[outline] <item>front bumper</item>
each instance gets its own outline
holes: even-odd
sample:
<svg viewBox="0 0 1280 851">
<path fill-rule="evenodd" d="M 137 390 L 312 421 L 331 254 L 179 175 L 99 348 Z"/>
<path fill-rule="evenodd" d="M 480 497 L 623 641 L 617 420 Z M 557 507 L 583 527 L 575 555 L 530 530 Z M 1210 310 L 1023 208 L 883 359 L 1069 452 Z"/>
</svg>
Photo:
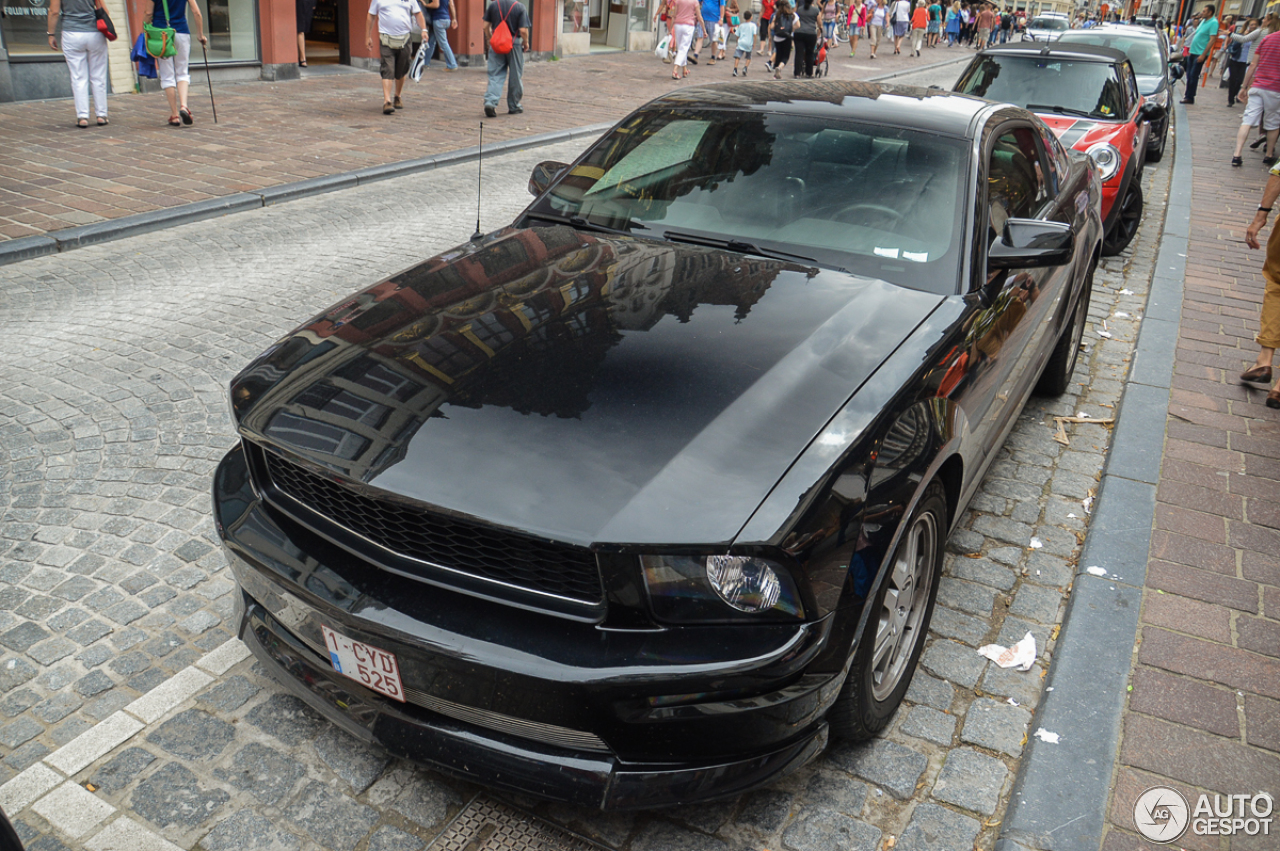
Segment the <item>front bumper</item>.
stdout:
<svg viewBox="0 0 1280 851">
<path fill-rule="evenodd" d="M 240 589 L 240 636 L 274 677 L 341 728 L 396 755 L 478 783 L 558 801 L 610 810 L 654 807 L 736 795 L 765 784 L 811 760 L 825 748 L 828 727 L 822 719 L 842 684 L 841 676 L 805 670 L 824 644 L 828 622 L 795 626 L 618 631 L 517 610 L 385 574 L 320 541 L 264 504 L 251 489 L 242 450 L 234 450 L 220 463 L 214 482 L 215 519 Z M 400 703 L 369 690 L 331 669 L 319 631 L 321 624 L 397 656 L 409 703 Z"/>
</svg>

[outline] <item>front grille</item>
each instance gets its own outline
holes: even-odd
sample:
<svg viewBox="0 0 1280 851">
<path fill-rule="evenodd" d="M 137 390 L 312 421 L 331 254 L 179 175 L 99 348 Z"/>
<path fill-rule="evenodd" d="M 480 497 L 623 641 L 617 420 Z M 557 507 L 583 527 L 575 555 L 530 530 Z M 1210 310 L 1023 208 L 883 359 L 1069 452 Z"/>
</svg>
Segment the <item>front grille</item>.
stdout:
<svg viewBox="0 0 1280 851">
<path fill-rule="evenodd" d="M 596 557 L 587 548 L 542 541 L 447 517 L 387 500 L 367 497 L 266 451 L 267 468 L 276 489 L 333 523 L 393 553 L 407 559 L 524 590 L 596 605 L 603 599 Z"/>
</svg>

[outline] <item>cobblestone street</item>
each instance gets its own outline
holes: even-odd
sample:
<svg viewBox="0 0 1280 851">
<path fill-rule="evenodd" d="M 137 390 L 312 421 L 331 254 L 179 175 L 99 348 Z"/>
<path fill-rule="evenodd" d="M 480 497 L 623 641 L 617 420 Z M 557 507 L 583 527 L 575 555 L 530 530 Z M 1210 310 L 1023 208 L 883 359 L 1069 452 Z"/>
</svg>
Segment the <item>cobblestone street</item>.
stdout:
<svg viewBox="0 0 1280 851">
<path fill-rule="evenodd" d="M 470 164 L 166 230 L 0 268 L 0 383 L 0 646 L 0 803 L 35 849 L 369 849 L 462 848 L 484 819 L 510 805 L 538 817 L 523 828 L 560 848 L 598 846 L 635 851 L 682 849 L 988 849 L 993 847 L 1031 727 L 1110 438 L 1105 425 L 1068 424 L 1068 446 L 1055 440 L 1055 416 L 1111 417 L 1119 402 L 1156 255 L 1170 170 L 1147 168 L 1145 224 L 1128 252 L 1103 262 L 1096 277 L 1086 343 L 1071 391 L 1059 400 L 1032 398 L 950 543 L 929 644 L 904 706 L 884 736 L 863 746 L 836 743 L 815 763 L 770 788 L 735 800 L 654 813 L 610 816 L 495 795 L 373 753 L 317 717 L 262 674 L 232 634 L 234 589 L 212 527 L 208 497 L 211 470 L 234 441 L 227 412 L 226 383 L 245 362 L 295 325 L 352 291 L 466 239 L 471 230 L 476 169 Z M 536 161 L 574 157 L 583 141 L 486 160 L 483 226 L 493 230 L 524 206 L 527 175 Z M 1030 631 L 1041 656 L 1029 672 L 998 668 L 975 653 L 983 643 L 1013 644 Z"/>
</svg>

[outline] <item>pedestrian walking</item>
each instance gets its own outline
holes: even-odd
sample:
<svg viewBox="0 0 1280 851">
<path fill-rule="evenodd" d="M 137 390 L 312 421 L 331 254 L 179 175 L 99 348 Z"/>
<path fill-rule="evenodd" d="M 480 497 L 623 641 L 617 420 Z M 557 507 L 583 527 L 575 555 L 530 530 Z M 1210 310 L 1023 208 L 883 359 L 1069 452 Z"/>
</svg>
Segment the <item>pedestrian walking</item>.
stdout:
<svg viewBox="0 0 1280 851">
<path fill-rule="evenodd" d="M 455 72 L 459 65 L 448 41 L 448 29 L 458 29 L 458 18 L 454 0 L 439 0 L 438 5 L 428 10 L 429 38 L 421 49 L 427 50 L 424 67 L 428 69 L 438 47 L 443 54 L 446 72 Z"/>
<path fill-rule="evenodd" d="M 898 56 L 901 52 L 901 45 L 903 38 L 907 36 L 910 26 L 912 8 L 910 0 L 894 0 L 892 7 L 891 17 L 894 39 L 894 54 Z"/>
<path fill-rule="evenodd" d="M 1249 19 L 1241 29 L 1239 34 L 1234 33 L 1230 35 L 1226 49 L 1228 78 L 1228 107 L 1234 106 L 1248 68 L 1250 55 L 1254 41 L 1244 39 L 1248 35 L 1260 31 L 1260 22 L 1256 19 Z"/>
<path fill-rule="evenodd" d="M 868 0 L 874 4 L 870 13 L 868 31 L 868 35 L 871 46 L 870 59 L 876 58 L 878 47 L 884 36 L 888 12 L 885 5 L 885 0 Z"/>
<path fill-rule="evenodd" d="M 1260 349 L 1254 364 L 1240 375 L 1241 382 L 1270 384 L 1273 376 L 1272 363 L 1276 349 L 1280 347 L 1280 227 L 1273 228 L 1268 240 L 1263 270 L 1265 286 L 1260 319 L 1260 328 L 1256 340 Z M 1257 211 L 1246 231 L 1245 240 L 1250 249 L 1260 249 L 1258 236 L 1280 195 L 1280 164 L 1273 165 Z M 1280 380 L 1270 387 L 1266 400 L 1267 407 L 1280 410 Z"/>
<path fill-rule="evenodd" d="M 1000 44 L 1008 43 L 1012 32 L 1014 18 L 1010 9 L 1006 9 L 1000 16 Z"/>
<path fill-rule="evenodd" d="M 306 37 L 311 27 L 314 14 L 317 4 L 317 0 L 296 0 L 295 9 L 297 36 L 298 54 L 299 58 L 298 63 L 299 67 L 308 67 L 306 55 Z"/>
<path fill-rule="evenodd" d="M 378 34 L 380 69 L 383 97 L 383 115 L 389 115 L 403 108 L 402 93 L 410 65 L 412 49 L 411 45 L 412 23 L 415 17 L 422 31 L 427 30 L 425 18 L 417 0 L 372 0 L 368 10 L 366 25 L 366 46 L 371 52 L 374 48 L 374 32 Z"/>
<path fill-rule="evenodd" d="M 780 79 L 780 71 L 788 62 L 792 52 L 795 22 L 795 17 L 793 9 L 789 0 L 777 0 L 772 25 L 773 34 L 772 38 L 773 52 L 771 62 L 766 64 L 766 69 L 773 71 L 774 79 Z"/>
<path fill-rule="evenodd" d="M 869 2 L 864 3 L 859 0 L 852 0 L 847 15 L 847 24 L 850 40 L 850 57 L 856 57 L 856 49 L 859 39 L 864 35 L 866 31 L 869 12 L 869 8 L 874 8 L 874 4 Z"/>
<path fill-rule="evenodd" d="M 688 76 L 688 61 L 695 30 L 695 24 L 700 14 L 700 0 L 670 0 L 668 13 L 669 19 L 672 23 L 672 38 L 675 45 L 675 54 L 673 60 L 672 79 L 681 79 Z"/>
<path fill-rule="evenodd" d="M 50 0 L 47 22 L 47 37 L 51 50 L 61 50 L 68 67 L 76 116 L 76 127 L 89 128 L 89 103 L 91 94 L 97 117 L 96 122 L 99 127 L 109 124 L 107 96 L 108 66 L 107 39 L 96 27 L 95 8 L 101 5 L 101 0 Z M 61 43 L 57 33 L 61 25 Z"/>
<path fill-rule="evenodd" d="M 927 31 L 928 21 L 928 14 L 924 0 L 916 0 L 916 7 L 912 15 L 911 44 L 911 49 L 914 55 L 918 57 Z"/>
<path fill-rule="evenodd" d="M 746 77 L 752 58 L 752 52 L 757 31 L 757 25 L 752 22 L 753 13 L 750 9 L 742 14 L 742 21 L 735 30 L 736 44 L 734 56 L 734 63 L 733 76 L 739 76 L 739 60 L 746 60 L 740 76 Z"/>
<path fill-rule="evenodd" d="M 693 56 L 693 61 L 696 65 L 706 39 L 712 40 L 712 55 L 707 64 L 714 65 L 716 61 L 716 55 L 714 41 L 718 25 L 723 21 L 724 15 L 723 0 L 701 0 L 701 14 L 702 34 L 698 36 L 698 41 Z"/>
<path fill-rule="evenodd" d="M 1253 126 L 1259 126 L 1266 135 L 1266 146 L 1263 163 L 1270 166 L 1276 163 L 1276 141 L 1280 131 L 1280 32 L 1275 32 L 1263 38 L 1256 48 L 1256 58 L 1247 71 L 1243 84 L 1244 91 L 1238 97 L 1245 107 L 1231 164 L 1236 167 L 1241 166 L 1243 148 Z"/>
<path fill-rule="evenodd" d="M 188 17 L 194 22 L 198 41 L 203 45 L 208 42 L 203 32 L 203 19 L 196 0 L 162 0 L 157 4 L 151 0 L 143 0 L 143 18 L 158 27 L 172 27 L 176 33 L 175 41 L 176 55 L 166 58 L 156 58 L 157 71 L 170 109 L 168 124 L 177 127 L 194 124 L 194 117 L 188 105 L 189 73 L 189 64 L 191 33 Z"/>
<path fill-rule="evenodd" d="M 775 4 L 774 0 L 762 0 L 762 7 L 760 19 L 758 23 L 759 33 L 759 45 L 757 55 L 764 56 L 770 56 L 771 42 L 769 36 Z"/>
<path fill-rule="evenodd" d="M 794 62 L 794 77 L 812 78 L 816 58 L 817 46 L 822 20 L 822 9 L 816 0 L 800 0 L 796 7 L 795 18 L 795 29 L 793 37 L 795 53 Z"/>
<path fill-rule="evenodd" d="M 960 0 L 954 0 L 946 15 L 945 30 L 947 38 L 947 47 L 953 47 L 960 38 L 961 25 L 962 21 Z"/>
<path fill-rule="evenodd" d="M 996 22 L 996 16 L 989 5 L 984 4 L 977 15 L 976 24 L 977 33 L 974 46 L 978 50 L 982 50 L 990 45 L 990 36 Z"/>
<path fill-rule="evenodd" d="M 526 8 L 519 0 L 491 0 L 485 10 L 483 36 L 488 54 L 487 65 L 488 83 L 484 99 L 484 114 L 491 118 L 496 116 L 496 108 L 501 96 L 505 78 L 507 89 L 508 114 L 522 114 L 522 88 L 523 55 L 529 48 L 530 21 Z M 500 35 L 504 27 L 507 31 L 506 44 L 501 41 L 495 46 L 495 34 Z M 507 51 L 501 50 L 506 45 Z"/>
<path fill-rule="evenodd" d="M 938 0 L 934 0 L 927 8 L 928 15 L 927 44 L 931 49 L 936 47 L 940 39 L 943 15 L 943 7 Z"/>
<path fill-rule="evenodd" d="M 1207 4 L 1193 20 L 1199 20 L 1188 47 L 1189 51 L 1186 60 L 1186 79 L 1184 96 L 1180 102 L 1184 104 L 1194 104 L 1201 71 L 1209 57 L 1210 49 L 1218 31 L 1218 22 L 1215 16 L 1216 9 L 1213 4 Z"/>
<path fill-rule="evenodd" d="M 837 27 L 839 12 L 839 6 L 836 0 L 827 0 L 823 8 L 823 35 L 829 47 L 837 46 L 839 42 L 837 34 Z"/>
</svg>

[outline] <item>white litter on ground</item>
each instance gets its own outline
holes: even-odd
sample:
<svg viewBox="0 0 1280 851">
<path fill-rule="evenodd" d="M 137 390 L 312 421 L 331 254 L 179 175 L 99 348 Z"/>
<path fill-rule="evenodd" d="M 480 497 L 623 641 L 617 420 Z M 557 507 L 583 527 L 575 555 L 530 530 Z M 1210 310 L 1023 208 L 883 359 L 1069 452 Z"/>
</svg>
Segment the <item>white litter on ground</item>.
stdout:
<svg viewBox="0 0 1280 851">
<path fill-rule="evenodd" d="M 1086 568 L 1087 572 L 1093 575 L 1098 576 L 1105 576 L 1107 572 L 1103 568 L 1096 566 L 1090 566 Z"/>
<path fill-rule="evenodd" d="M 1047 731 L 1042 727 L 1035 732 L 1035 737 L 1046 743 L 1056 744 L 1060 743 L 1060 735 L 1056 733 Z"/>
<path fill-rule="evenodd" d="M 1015 667 L 1020 671 L 1026 671 L 1030 669 L 1036 658 L 1036 646 L 1034 637 L 1029 630 L 1024 638 L 1011 647 L 1007 648 L 996 644 L 985 645 L 977 650 L 978 654 L 984 656 L 1003 668 Z"/>
<path fill-rule="evenodd" d="M 1033 549 L 1038 549 L 1043 547 L 1043 543 L 1040 539 L 1036 537 L 1031 537 L 1029 547 Z"/>
</svg>

